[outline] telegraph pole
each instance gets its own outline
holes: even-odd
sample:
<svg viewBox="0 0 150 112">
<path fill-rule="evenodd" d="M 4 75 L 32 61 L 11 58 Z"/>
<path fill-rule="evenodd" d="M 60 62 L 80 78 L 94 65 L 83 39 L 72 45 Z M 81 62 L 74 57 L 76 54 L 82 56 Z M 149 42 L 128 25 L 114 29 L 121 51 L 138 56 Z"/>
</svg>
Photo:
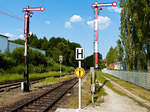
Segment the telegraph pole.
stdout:
<svg viewBox="0 0 150 112">
<path fill-rule="evenodd" d="M 29 46 L 28 47 L 29 35 L 29 20 L 31 16 L 32 18 L 32 12 L 30 11 L 43 11 L 46 9 L 44 7 L 38 8 L 31 8 L 28 6 L 27 8 L 23 8 L 23 12 L 25 12 L 24 19 L 24 27 L 25 41 L 25 49 L 24 53 L 25 59 L 24 58 L 25 67 L 24 78 L 26 81 L 24 84 L 23 91 L 25 92 L 29 92 L 30 91 L 29 86 L 30 88 L 29 75 L 29 69 L 28 71 L 29 64 L 28 66 L 29 62 L 28 63 L 29 59 L 29 56 L 28 58 L 29 50 L 28 52 Z"/>
</svg>

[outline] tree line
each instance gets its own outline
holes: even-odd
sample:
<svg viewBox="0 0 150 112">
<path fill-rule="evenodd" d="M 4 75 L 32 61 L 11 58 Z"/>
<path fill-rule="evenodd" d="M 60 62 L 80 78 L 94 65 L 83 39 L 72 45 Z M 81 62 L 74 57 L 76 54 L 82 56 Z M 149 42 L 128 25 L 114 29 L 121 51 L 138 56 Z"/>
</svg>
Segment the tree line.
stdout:
<svg viewBox="0 0 150 112">
<path fill-rule="evenodd" d="M 70 41 L 63 38 L 57 37 L 59 38 L 53 37 L 51 37 L 48 41 L 46 37 L 40 38 L 38 38 L 35 34 L 31 36 L 29 41 L 29 45 L 32 47 L 37 48 L 43 50 L 47 51 L 46 52 L 46 56 L 49 57 L 50 57 L 57 63 L 59 63 L 59 56 L 62 55 L 63 57 L 63 64 L 69 66 L 73 66 L 73 67 L 77 66 L 77 63 L 75 59 L 75 48 L 77 47 L 81 47 L 81 45 L 77 43 L 73 42 L 70 42 Z M 13 41 L 20 44 L 24 44 L 24 40 L 18 39 Z"/>
<path fill-rule="evenodd" d="M 121 15 L 120 40 L 118 40 L 117 45 L 117 49 L 122 52 L 122 48 L 123 50 L 123 54 L 120 54 L 116 53 L 116 56 L 117 54 L 119 58 L 113 60 L 122 61 L 124 61 L 126 64 L 127 71 L 135 71 L 137 70 L 141 72 L 144 70 L 150 72 L 150 1 L 148 0 L 120 0 L 120 6 L 122 9 L 120 16 Z M 108 52 L 106 59 L 108 63 L 108 59 L 107 58 L 111 56 L 110 55 L 112 50 L 112 48 L 111 47 L 109 52 Z"/>
<path fill-rule="evenodd" d="M 39 48 L 37 49 L 45 50 L 46 52 L 46 57 L 51 60 L 52 60 L 56 63 L 59 63 L 59 56 L 62 55 L 63 57 L 63 64 L 69 66 L 76 67 L 78 66 L 78 62 L 75 59 L 75 50 L 78 46 L 80 49 L 81 45 L 79 44 L 74 42 L 70 42 L 70 41 L 63 38 L 57 37 L 59 38 L 53 37 L 51 37 L 48 41 L 46 37 L 40 38 L 39 38 L 34 34 L 30 37 L 29 41 L 29 45 L 34 48 Z M 94 60 L 95 60 L 93 55 L 89 56 L 87 56 L 84 60 L 82 64 L 82 68 L 83 67 L 86 69 L 90 69 L 90 67 L 94 66 Z M 104 68 L 104 62 L 102 65 L 102 56 L 99 52 L 99 68 Z M 16 39 L 18 40 L 13 40 L 13 42 L 20 44 L 24 44 L 24 40 L 20 39 Z"/>
<path fill-rule="evenodd" d="M 59 71 L 59 56 L 62 55 L 63 57 L 62 70 L 68 71 L 72 71 L 75 69 L 72 67 L 76 67 L 77 66 L 77 62 L 75 59 L 75 48 L 77 47 L 81 47 L 81 45 L 77 43 L 73 42 L 71 42 L 63 38 L 57 38 L 53 37 L 48 40 L 47 39 L 46 37 L 38 39 L 39 38 L 35 35 L 34 35 L 30 37 L 29 44 L 30 47 L 41 49 L 46 51 L 46 55 L 41 54 L 38 50 L 35 50 L 29 49 L 29 72 L 32 73 L 38 73 L 52 71 Z M 24 47 L 17 47 L 11 54 L 8 50 L 7 52 L 3 53 L 0 52 L 0 73 L 20 73 L 18 74 L 24 73 L 25 68 L 24 67 Z M 16 39 L 18 40 L 11 40 L 14 42 L 20 44 L 24 44 L 24 40 L 20 39 Z"/>
</svg>

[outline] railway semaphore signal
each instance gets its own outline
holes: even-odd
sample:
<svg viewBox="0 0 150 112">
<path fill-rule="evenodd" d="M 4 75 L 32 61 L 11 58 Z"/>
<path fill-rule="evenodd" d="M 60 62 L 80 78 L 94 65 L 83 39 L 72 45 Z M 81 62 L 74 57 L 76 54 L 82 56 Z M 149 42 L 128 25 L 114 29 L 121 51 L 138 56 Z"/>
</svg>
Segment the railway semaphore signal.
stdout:
<svg viewBox="0 0 150 112">
<path fill-rule="evenodd" d="M 95 48 L 95 67 L 97 70 L 98 66 L 98 18 L 99 10 L 102 11 L 102 8 L 100 7 L 104 7 L 111 6 L 116 7 L 117 6 L 117 2 L 107 3 L 98 3 L 98 2 L 97 0 L 95 4 L 92 4 L 92 8 L 95 8 L 95 30 L 94 28 L 95 36 L 95 43 L 94 41 L 95 45 L 94 44 Z"/>
<path fill-rule="evenodd" d="M 28 39 L 29 35 L 29 20 L 31 16 L 32 18 L 32 12 L 30 11 L 43 11 L 46 9 L 44 7 L 36 8 L 31 8 L 28 6 L 27 8 L 23 8 L 23 12 L 25 12 L 24 19 L 24 27 L 25 41 L 25 49 L 24 53 L 25 59 L 24 58 L 25 67 L 24 78 L 26 81 L 24 84 L 23 90 L 26 92 L 29 92 L 30 91 L 29 86 L 30 86 L 29 79 L 28 63 L 28 47 L 29 49 L 28 43 L 29 37 Z"/>
<path fill-rule="evenodd" d="M 43 7 L 37 8 L 33 8 L 27 7 L 29 8 L 23 8 L 23 11 L 27 11 L 25 12 L 30 11 L 44 11 L 46 9 Z"/>
</svg>

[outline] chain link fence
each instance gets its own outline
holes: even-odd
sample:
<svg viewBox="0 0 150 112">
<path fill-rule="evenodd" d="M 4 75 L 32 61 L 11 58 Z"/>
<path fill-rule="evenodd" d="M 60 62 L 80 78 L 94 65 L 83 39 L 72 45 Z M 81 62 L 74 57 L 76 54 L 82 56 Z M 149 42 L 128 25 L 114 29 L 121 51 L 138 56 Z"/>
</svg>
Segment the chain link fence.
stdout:
<svg viewBox="0 0 150 112">
<path fill-rule="evenodd" d="M 107 73 L 120 79 L 123 80 L 130 82 L 137 85 L 145 88 L 150 90 L 150 73 L 149 73 L 144 72 L 146 73 L 142 72 L 144 73 L 137 72 L 133 72 L 121 71 L 116 71 L 104 69 L 103 68 L 102 72 Z"/>
</svg>

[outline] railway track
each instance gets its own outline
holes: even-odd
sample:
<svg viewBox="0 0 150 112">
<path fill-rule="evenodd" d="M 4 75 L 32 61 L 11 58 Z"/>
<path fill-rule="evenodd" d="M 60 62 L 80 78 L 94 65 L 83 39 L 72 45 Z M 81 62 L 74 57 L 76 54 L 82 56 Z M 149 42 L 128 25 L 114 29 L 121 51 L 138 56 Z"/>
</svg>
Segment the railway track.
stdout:
<svg viewBox="0 0 150 112">
<path fill-rule="evenodd" d="M 62 82 L 58 85 L 54 87 L 50 87 L 42 94 L 38 96 L 33 99 L 32 99 L 27 102 L 12 109 L 10 108 L 4 111 L 5 112 L 46 112 L 48 111 L 61 99 L 67 92 L 69 90 L 78 82 L 77 78 L 71 78 L 73 79 L 69 79 Z"/>
<path fill-rule="evenodd" d="M 25 81 L 23 80 L 19 80 L 17 81 L 16 79 L 15 81 L 7 82 L 1 82 L 0 85 L 0 92 L 9 91 L 9 90 L 19 88 L 21 86 L 21 82 Z M 44 80 L 45 78 L 52 77 L 60 77 L 60 75 L 55 75 L 57 76 L 50 76 L 41 78 L 31 79 L 30 78 L 30 83 L 33 84 L 38 83 L 40 81 Z M 66 75 L 61 75 L 64 76 Z"/>
</svg>

